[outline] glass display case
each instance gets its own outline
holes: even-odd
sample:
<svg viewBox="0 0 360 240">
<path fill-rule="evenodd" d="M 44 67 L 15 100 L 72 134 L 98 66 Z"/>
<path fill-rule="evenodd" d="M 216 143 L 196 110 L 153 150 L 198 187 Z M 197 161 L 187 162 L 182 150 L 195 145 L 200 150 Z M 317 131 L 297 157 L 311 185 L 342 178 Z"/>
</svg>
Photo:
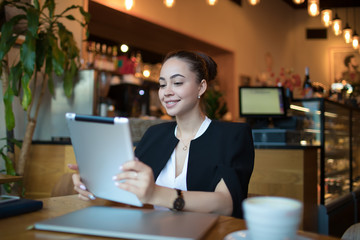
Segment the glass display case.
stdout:
<svg viewBox="0 0 360 240">
<path fill-rule="evenodd" d="M 351 177 L 352 181 L 353 191 L 357 190 L 360 191 L 360 110 L 358 111 L 352 111 L 352 118 L 351 116 L 352 122 L 351 126 L 352 128 L 351 134 L 352 132 L 351 139 L 352 137 L 351 146 L 352 161 L 351 170 Z"/>
<path fill-rule="evenodd" d="M 297 129 L 304 132 L 303 137 L 300 144 L 320 146 L 318 167 L 319 203 L 323 205 L 329 204 L 335 200 L 352 192 L 354 188 L 360 188 L 360 156 L 359 152 L 360 146 L 360 110 L 351 108 L 351 107 L 321 98 L 315 98 L 313 99 L 302 99 L 292 101 L 289 106 L 290 110 L 288 116 L 297 120 Z"/>
</svg>

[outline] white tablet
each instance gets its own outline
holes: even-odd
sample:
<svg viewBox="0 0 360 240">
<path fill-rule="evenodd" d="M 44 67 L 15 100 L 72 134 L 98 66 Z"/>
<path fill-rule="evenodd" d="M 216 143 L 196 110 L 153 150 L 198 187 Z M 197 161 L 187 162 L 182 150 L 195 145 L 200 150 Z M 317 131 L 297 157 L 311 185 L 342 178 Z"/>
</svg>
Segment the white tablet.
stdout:
<svg viewBox="0 0 360 240">
<path fill-rule="evenodd" d="M 71 140 L 79 170 L 80 176 L 87 189 L 97 197 L 136 206 L 142 206 L 142 204 L 135 194 L 129 192 L 116 187 L 112 177 L 120 172 L 119 167 L 126 162 L 134 159 L 133 147 L 128 119 L 119 117 L 112 118 L 106 117 L 82 115 L 71 113 L 66 113 L 66 119 L 70 134 Z"/>
</svg>

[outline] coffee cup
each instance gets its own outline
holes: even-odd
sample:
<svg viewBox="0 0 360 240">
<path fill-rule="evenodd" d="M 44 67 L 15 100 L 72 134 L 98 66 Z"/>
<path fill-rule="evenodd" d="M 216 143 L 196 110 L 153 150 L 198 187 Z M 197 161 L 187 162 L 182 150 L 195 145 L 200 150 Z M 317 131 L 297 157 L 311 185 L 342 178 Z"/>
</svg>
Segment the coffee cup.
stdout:
<svg viewBox="0 0 360 240">
<path fill-rule="evenodd" d="M 253 197 L 245 199 L 242 204 L 244 212 L 244 216 L 249 236 L 251 240 L 294 240 L 296 237 L 302 215 L 302 203 L 298 200 L 282 197 L 263 196 L 259 197 Z"/>
</svg>

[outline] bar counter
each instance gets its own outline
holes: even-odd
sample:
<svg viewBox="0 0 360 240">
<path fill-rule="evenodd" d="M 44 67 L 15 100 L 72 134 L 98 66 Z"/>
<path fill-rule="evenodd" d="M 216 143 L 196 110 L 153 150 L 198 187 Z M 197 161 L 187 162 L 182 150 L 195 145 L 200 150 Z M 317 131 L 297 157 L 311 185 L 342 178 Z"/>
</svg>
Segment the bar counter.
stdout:
<svg viewBox="0 0 360 240">
<path fill-rule="evenodd" d="M 94 205 L 111 206 L 124 206 L 113 202 L 100 199 L 93 201 L 85 201 L 78 199 L 77 195 L 69 195 L 71 196 L 56 197 L 41 199 L 43 202 L 43 209 L 35 212 L 7 218 L 4 219 L 0 219 L 0 231 L 2 240 L 19 240 L 50 239 L 54 240 L 77 239 L 87 240 L 94 239 L 113 239 L 115 238 L 100 237 L 76 234 L 54 232 L 35 230 L 31 227 L 34 223 L 42 220 L 62 215 L 80 209 Z M 220 240 L 230 233 L 236 231 L 246 229 L 246 225 L 244 220 L 226 216 L 220 216 L 218 220 L 212 228 L 207 233 L 203 238 L 205 240 Z M 299 231 L 299 235 L 303 236 L 309 239 L 326 240 L 336 240 L 337 238 L 304 231 Z"/>
</svg>

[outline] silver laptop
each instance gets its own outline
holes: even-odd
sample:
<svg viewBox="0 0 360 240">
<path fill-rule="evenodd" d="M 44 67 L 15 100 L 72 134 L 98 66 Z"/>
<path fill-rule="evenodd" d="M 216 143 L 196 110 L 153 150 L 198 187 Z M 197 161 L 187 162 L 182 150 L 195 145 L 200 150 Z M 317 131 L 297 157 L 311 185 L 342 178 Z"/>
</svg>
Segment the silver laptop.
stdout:
<svg viewBox="0 0 360 240">
<path fill-rule="evenodd" d="M 175 212 L 171 211 L 131 209 L 103 206 L 92 206 L 61 216 L 35 223 L 35 229 L 53 231 L 109 237 L 132 239 L 165 240 L 188 240 L 199 239 L 204 236 L 207 231 L 211 228 L 219 216 L 211 214 L 188 212 Z"/>
<path fill-rule="evenodd" d="M 105 117 L 82 115 L 71 113 L 66 113 L 66 119 L 70 134 L 72 144 L 79 169 L 80 177 L 90 192 L 91 192 L 97 197 L 136 206 L 142 206 L 142 204 L 135 194 L 118 188 L 115 185 L 112 177 L 118 173 L 120 165 L 126 162 L 134 159 L 133 147 L 128 119 L 117 117 L 113 118 Z"/>
</svg>

